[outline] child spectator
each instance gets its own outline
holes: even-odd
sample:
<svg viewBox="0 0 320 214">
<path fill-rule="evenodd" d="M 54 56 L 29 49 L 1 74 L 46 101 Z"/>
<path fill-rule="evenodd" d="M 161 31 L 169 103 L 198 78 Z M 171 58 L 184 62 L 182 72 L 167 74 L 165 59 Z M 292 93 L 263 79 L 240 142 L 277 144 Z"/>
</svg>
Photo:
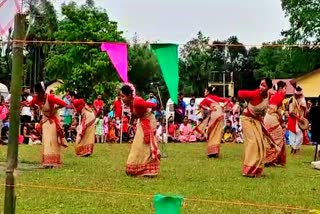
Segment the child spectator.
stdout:
<svg viewBox="0 0 320 214">
<path fill-rule="evenodd" d="M 103 140 L 104 136 L 103 123 L 103 118 L 102 113 L 99 113 L 98 117 L 97 117 L 95 122 L 96 128 L 96 134 L 95 132 L 96 138 L 96 143 L 103 143 L 104 139 Z"/>
</svg>

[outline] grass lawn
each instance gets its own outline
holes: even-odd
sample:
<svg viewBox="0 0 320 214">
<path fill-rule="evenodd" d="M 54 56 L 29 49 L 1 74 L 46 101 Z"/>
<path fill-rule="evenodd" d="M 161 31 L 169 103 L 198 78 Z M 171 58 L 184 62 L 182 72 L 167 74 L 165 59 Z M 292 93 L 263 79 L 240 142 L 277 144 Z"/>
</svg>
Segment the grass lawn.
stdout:
<svg viewBox="0 0 320 214">
<path fill-rule="evenodd" d="M 241 166 L 243 154 L 243 145 L 231 144 L 222 145 L 222 157 L 217 160 L 207 159 L 205 155 L 205 144 L 171 144 L 167 145 L 168 158 L 162 159 L 160 175 L 157 179 L 135 178 L 126 176 L 124 169 L 130 145 L 126 144 L 118 145 L 114 144 L 110 145 L 102 144 L 95 147 L 94 156 L 87 158 L 78 158 L 74 156 L 74 151 L 72 146 L 65 150 L 63 160 L 64 164 L 62 168 L 49 170 L 42 169 L 22 170 L 18 171 L 16 183 L 23 184 L 47 186 L 51 188 L 17 187 L 17 213 L 42 213 L 126 213 L 154 213 L 151 196 L 157 193 L 181 195 L 188 199 L 206 199 L 202 201 L 192 200 L 184 200 L 183 213 L 205 214 L 210 213 L 305 213 L 305 211 L 227 204 L 212 202 L 217 201 L 241 202 L 300 207 L 311 209 L 320 209 L 320 171 L 309 168 L 313 155 L 314 147 L 310 146 L 303 147 L 302 155 L 288 156 L 286 168 L 266 168 L 265 177 L 257 179 L 241 177 Z M 30 146 L 24 145 L 19 147 L 19 161 L 24 164 L 39 164 L 41 146 Z M 0 146 L 0 161 L 5 161 L 7 146 Z M 3 210 L 3 203 L 4 187 L 0 185 L 0 214 Z M 86 192 L 76 191 L 76 189 L 82 189 L 99 190 L 95 192 Z M 3 169 L 0 173 L 0 183 L 5 183 Z M 75 188 L 70 190 L 60 189 L 55 189 L 51 187 L 62 187 Z M 119 194 L 126 193 L 143 194 L 141 195 Z"/>
</svg>

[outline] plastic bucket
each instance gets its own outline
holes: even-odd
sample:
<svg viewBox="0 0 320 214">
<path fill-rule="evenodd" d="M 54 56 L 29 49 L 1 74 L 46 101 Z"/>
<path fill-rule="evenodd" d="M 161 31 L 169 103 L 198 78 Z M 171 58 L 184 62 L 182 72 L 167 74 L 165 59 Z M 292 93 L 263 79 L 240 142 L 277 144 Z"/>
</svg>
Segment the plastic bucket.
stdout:
<svg viewBox="0 0 320 214">
<path fill-rule="evenodd" d="M 180 214 L 183 198 L 182 196 L 171 196 L 159 195 L 159 194 L 154 196 L 154 200 L 153 200 L 156 214 Z"/>
</svg>

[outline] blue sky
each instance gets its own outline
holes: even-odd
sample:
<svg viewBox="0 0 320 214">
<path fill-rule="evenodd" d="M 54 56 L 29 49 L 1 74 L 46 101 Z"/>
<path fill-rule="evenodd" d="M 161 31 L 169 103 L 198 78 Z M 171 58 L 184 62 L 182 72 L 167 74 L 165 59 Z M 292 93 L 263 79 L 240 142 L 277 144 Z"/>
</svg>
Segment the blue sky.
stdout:
<svg viewBox="0 0 320 214">
<path fill-rule="evenodd" d="M 183 44 L 193 38 L 199 30 L 212 39 L 225 39 L 232 35 L 237 35 L 241 43 L 252 45 L 260 44 L 263 42 L 273 41 L 281 38 L 281 31 L 288 28 L 289 24 L 281 8 L 281 0 L 134 0 L 96 0 L 96 5 L 106 9 L 111 19 L 119 23 L 119 29 L 125 32 L 125 37 L 130 40 L 136 31 L 141 41 L 148 41 L 169 42 Z M 54 0 L 55 4 L 58 10 L 60 3 L 69 1 L 59 0 Z M 85 2 L 84 0 L 77 0 L 79 4 Z"/>
</svg>

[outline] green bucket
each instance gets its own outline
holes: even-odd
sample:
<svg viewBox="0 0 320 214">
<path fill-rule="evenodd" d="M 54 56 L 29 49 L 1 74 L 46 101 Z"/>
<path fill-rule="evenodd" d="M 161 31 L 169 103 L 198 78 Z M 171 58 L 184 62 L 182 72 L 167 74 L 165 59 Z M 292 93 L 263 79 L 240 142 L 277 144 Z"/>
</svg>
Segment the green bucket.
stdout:
<svg viewBox="0 0 320 214">
<path fill-rule="evenodd" d="M 153 200 L 156 214 L 180 214 L 183 198 L 182 196 L 168 196 L 162 195 L 156 194 L 158 195 L 155 195 Z"/>
</svg>

